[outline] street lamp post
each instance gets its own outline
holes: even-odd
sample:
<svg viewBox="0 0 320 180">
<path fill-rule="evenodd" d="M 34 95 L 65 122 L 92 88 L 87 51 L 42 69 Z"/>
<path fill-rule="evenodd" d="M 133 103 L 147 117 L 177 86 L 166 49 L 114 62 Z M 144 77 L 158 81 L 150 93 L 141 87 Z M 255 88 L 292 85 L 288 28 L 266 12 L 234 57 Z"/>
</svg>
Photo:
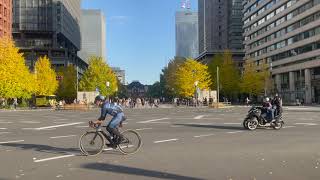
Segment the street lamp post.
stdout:
<svg viewBox="0 0 320 180">
<path fill-rule="evenodd" d="M 109 81 L 106 82 L 107 91 L 109 88 L 110 87 L 110 82 Z M 109 100 L 108 94 L 107 94 L 107 98 L 109 102 L 111 101 Z M 109 93 L 107 92 L 107 93 Z"/>
<path fill-rule="evenodd" d="M 198 95 L 197 88 L 199 81 L 195 81 L 194 83 L 195 89 L 195 98 L 196 102 L 195 106 L 197 106 L 198 102 Z"/>
<path fill-rule="evenodd" d="M 217 67 L 217 109 L 219 106 L 219 95 L 220 97 L 219 92 L 220 94 L 219 90 L 220 86 L 219 88 L 220 81 L 219 83 L 219 67 Z"/>
</svg>

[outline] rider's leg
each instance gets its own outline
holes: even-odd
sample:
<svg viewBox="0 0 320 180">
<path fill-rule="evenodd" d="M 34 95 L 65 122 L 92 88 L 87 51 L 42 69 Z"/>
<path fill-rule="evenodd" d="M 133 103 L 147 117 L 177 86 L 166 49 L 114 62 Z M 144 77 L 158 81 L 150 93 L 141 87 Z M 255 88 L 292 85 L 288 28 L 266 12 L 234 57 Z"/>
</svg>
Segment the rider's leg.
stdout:
<svg viewBox="0 0 320 180">
<path fill-rule="evenodd" d="M 111 134 L 115 135 L 116 139 L 114 141 L 115 143 L 119 143 L 119 142 L 122 138 L 122 136 L 120 132 L 118 130 L 118 128 L 117 128 L 123 119 L 124 115 L 123 113 L 119 113 L 114 117 L 113 117 L 108 126 L 108 132 Z"/>
</svg>

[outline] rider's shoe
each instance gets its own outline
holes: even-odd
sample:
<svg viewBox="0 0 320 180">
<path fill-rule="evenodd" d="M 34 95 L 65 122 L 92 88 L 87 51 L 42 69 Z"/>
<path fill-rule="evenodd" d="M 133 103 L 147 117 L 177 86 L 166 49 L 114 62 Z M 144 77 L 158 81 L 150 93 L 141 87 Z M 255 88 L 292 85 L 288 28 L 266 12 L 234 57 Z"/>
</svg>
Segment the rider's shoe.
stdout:
<svg viewBox="0 0 320 180">
<path fill-rule="evenodd" d="M 116 149 L 117 147 L 117 145 L 115 144 L 106 144 L 106 146 L 111 148 Z"/>
</svg>

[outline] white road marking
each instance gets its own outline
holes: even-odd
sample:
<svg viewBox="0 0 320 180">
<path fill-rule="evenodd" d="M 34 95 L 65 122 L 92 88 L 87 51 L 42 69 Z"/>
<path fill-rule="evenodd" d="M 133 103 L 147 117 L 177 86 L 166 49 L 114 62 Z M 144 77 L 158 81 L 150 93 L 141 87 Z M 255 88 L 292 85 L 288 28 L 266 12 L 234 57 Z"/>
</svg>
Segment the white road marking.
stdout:
<svg viewBox="0 0 320 180">
<path fill-rule="evenodd" d="M 37 124 L 42 122 L 34 121 L 20 121 L 20 123 L 31 124 Z"/>
<path fill-rule="evenodd" d="M 6 130 L 8 128 L 0 128 L 0 130 Z"/>
<path fill-rule="evenodd" d="M 285 126 L 282 128 L 292 128 L 297 126 Z"/>
<path fill-rule="evenodd" d="M 138 129 L 134 129 L 137 131 L 148 130 L 153 129 L 151 128 L 142 128 Z"/>
<path fill-rule="evenodd" d="M 312 126 L 319 125 L 315 123 L 295 123 L 295 125 L 299 125 Z"/>
<path fill-rule="evenodd" d="M 11 143 L 23 142 L 25 140 L 16 140 L 14 141 L 10 141 L 4 142 L 0 142 L 0 144 L 4 144 Z"/>
<path fill-rule="evenodd" d="M 222 124 L 229 125 L 240 125 L 242 123 L 224 123 Z"/>
<path fill-rule="evenodd" d="M 88 126 L 76 126 L 76 128 L 88 128 L 90 126 L 86 125 Z"/>
<path fill-rule="evenodd" d="M 36 128 L 20 128 L 23 130 L 34 130 Z"/>
<path fill-rule="evenodd" d="M 9 124 L 13 122 L 11 122 L 0 122 L 0 124 Z"/>
<path fill-rule="evenodd" d="M 0 132 L 0 136 L 2 134 L 7 134 L 12 132 Z"/>
<path fill-rule="evenodd" d="M 68 135 L 64 136 L 60 136 L 50 137 L 50 139 L 53 139 L 64 138 L 78 136 L 76 135 Z"/>
<path fill-rule="evenodd" d="M 178 141 L 178 139 L 168 139 L 166 140 L 154 141 L 154 143 L 160 143 L 174 141 Z"/>
<path fill-rule="evenodd" d="M 243 132 L 245 131 L 230 131 L 232 132 L 228 132 L 226 133 L 233 134 Z"/>
<path fill-rule="evenodd" d="M 133 147 L 133 145 L 130 145 L 126 146 L 121 146 L 121 148 L 128 148 Z M 102 150 L 106 151 L 110 151 L 115 149 L 112 148 L 107 148 Z"/>
<path fill-rule="evenodd" d="M 180 125 L 171 125 L 170 127 L 174 128 L 179 127 L 184 127 Z"/>
<path fill-rule="evenodd" d="M 186 123 L 189 125 L 213 125 L 215 123 Z"/>
<path fill-rule="evenodd" d="M 36 161 L 34 157 L 34 161 L 35 163 L 42 162 L 52 160 L 60 159 L 69 157 L 73 157 L 77 155 L 74 154 L 70 154 L 70 155 L 56 156 L 56 157 L 41 159 L 37 160 Z"/>
<path fill-rule="evenodd" d="M 45 127 L 35 128 L 35 130 L 39 130 L 50 129 L 58 127 L 72 126 L 73 125 L 83 124 L 85 122 L 78 122 L 74 123 L 62 124 L 61 125 L 49 126 Z"/>
<path fill-rule="evenodd" d="M 194 119 L 200 119 L 204 117 L 204 115 L 200 115 L 193 118 Z"/>
<path fill-rule="evenodd" d="M 136 122 L 139 123 L 149 123 L 158 121 L 167 120 L 170 118 L 161 118 L 159 119 L 155 119 L 143 121 Z"/>
<path fill-rule="evenodd" d="M 203 135 L 193 136 L 194 138 L 198 138 L 212 136 L 216 134 L 207 134 Z"/>
</svg>

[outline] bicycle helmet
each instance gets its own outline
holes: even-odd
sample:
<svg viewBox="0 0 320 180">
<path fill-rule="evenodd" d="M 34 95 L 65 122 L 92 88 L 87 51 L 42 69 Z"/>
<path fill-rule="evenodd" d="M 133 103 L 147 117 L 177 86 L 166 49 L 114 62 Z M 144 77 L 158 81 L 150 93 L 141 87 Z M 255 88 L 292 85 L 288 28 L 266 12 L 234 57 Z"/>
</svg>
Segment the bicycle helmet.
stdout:
<svg viewBox="0 0 320 180">
<path fill-rule="evenodd" d="M 105 99 L 105 97 L 101 95 L 99 95 L 95 97 L 94 103 L 96 103 L 98 101 L 104 101 Z"/>
</svg>

